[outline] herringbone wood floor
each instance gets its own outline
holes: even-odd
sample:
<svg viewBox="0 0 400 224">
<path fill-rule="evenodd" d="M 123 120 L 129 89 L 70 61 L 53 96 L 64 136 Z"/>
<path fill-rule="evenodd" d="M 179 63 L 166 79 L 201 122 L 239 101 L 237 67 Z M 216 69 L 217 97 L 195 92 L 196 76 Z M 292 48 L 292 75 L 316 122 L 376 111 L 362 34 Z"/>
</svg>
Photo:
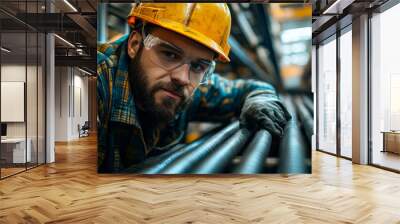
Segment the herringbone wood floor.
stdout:
<svg viewBox="0 0 400 224">
<path fill-rule="evenodd" d="M 313 175 L 296 175 L 287 177 L 278 175 L 228 176 L 188 176 L 182 177 L 164 176 L 98 175 L 96 171 L 96 143 L 94 137 L 67 144 L 57 144 L 56 163 L 40 167 L 7 179 L 0 181 L 0 223 L 178 223 L 374 223 L 400 223 L 400 175 L 368 166 L 351 165 L 351 162 L 318 152 L 313 152 Z"/>
</svg>

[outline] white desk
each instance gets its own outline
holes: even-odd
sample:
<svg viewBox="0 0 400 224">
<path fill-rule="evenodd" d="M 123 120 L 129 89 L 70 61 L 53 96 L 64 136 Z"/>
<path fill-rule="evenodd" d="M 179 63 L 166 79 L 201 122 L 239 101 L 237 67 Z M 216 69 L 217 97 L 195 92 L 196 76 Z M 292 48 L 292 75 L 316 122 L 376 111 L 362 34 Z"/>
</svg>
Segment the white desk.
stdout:
<svg viewBox="0 0 400 224">
<path fill-rule="evenodd" d="M 30 138 L 27 138 L 27 142 L 26 153 L 25 150 L 25 138 L 7 138 L 5 139 L 1 139 L 2 155 L 3 159 L 3 151 L 4 153 L 8 152 L 12 152 L 12 163 L 20 163 L 31 162 L 31 145 L 32 143 Z"/>
</svg>

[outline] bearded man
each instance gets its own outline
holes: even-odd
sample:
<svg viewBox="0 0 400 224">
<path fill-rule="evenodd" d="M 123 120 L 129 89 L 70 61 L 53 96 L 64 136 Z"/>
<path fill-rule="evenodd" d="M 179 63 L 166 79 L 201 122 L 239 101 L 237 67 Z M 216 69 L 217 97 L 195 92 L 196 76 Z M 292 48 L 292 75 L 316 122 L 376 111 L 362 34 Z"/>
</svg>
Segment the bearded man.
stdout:
<svg viewBox="0 0 400 224">
<path fill-rule="evenodd" d="M 235 117 L 240 119 L 241 125 L 251 129 L 262 128 L 267 130 L 275 137 L 280 137 L 287 122 L 291 117 L 278 98 L 275 89 L 268 83 L 252 80 L 229 80 L 213 73 L 217 61 L 230 62 L 228 41 L 231 25 L 231 17 L 228 6 L 224 3 L 142 3 L 133 8 L 128 18 L 132 31 L 115 42 L 99 46 L 97 55 L 98 63 L 98 107 L 99 115 L 98 138 L 98 172 L 121 172 L 151 156 L 167 150 L 182 141 L 189 121 L 228 121 Z"/>
</svg>

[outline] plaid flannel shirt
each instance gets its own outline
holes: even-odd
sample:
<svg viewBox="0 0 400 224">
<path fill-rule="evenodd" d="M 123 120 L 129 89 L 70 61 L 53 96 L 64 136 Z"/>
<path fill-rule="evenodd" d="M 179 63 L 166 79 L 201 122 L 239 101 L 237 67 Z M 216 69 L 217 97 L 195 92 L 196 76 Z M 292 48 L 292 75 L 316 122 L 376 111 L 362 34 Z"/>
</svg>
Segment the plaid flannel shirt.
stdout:
<svg viewBox="0 0 400 224">
<path fill-rule="evenodd" d="M 276 92 L 270 84 L 253 80 L 228 80 L 214 73 L 207 85 L 203 85 L 195 90 L 192 103 L 186 110 L 179 113 L 174 121 L 169 124 L 169 132 L 160 139 L 156 131 L 152 140 L 146 142 L 143 136 L 143 131 L 138 120 L 134 99 L 128 76 L 128 65 L 130 61 L 127 51 L 127 44 L 128 34 L 114 42 L 98 46 L 97 59 L 97 71 L 98 75 L 97 82 L 98 119 L 98 172 L 122 172 L 127 168 L 146 159 L 150 151 L 155 149 L 164 150 L 176 145 L 182 140 L 189 121 L 226 121 L 239 116 L 243 102 L 248 97 L 260 94 L 267 94 L 272 98 L 277 98 Z"/>
</svg>

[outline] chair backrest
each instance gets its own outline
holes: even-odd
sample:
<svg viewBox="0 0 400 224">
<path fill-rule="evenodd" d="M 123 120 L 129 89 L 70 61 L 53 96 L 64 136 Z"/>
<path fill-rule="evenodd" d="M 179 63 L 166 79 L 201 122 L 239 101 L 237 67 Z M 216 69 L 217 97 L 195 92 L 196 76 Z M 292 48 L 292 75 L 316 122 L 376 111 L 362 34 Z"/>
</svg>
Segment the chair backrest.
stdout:
<svg viewBox="0 0 400 224">
<path fill-rule="evenodd" d="M 90 124 L 89 121 L 85 121 L 84 125 L 81 127 L 84 128 L 89 129 L 90 128 Z"/>
</svg>

